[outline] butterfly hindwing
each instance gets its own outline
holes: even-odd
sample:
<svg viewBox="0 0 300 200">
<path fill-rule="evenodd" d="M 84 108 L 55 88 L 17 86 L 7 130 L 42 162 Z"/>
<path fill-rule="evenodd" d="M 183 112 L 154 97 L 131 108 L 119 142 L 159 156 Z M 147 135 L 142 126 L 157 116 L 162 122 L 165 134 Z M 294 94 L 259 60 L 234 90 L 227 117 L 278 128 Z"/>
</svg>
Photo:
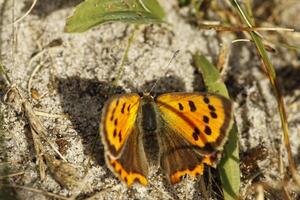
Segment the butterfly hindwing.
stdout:
<svg viewBox="0 0 300 200">
<path fill-rule="evenodd" d="M 203 174 L 204 168 L 204 164 L 213 165 L 216 159 L 217 154 L 213 153 L 210 155 L 202 155 L 198 152 L 198 148 L 189 144 L 182 136 L 173 129 L 168 126 L 163 120 L 162 122 L 162 126 L 159 133 L 160 155 L 160 164 L 162 169 L 166 174 L 170 183 L 174 184 L 179 182 L 183 176 L 187 174 L 194 177 L 198 176 Z"/>
<path fill-rule="evenodd" d="M 145 185 L 147 184 L 147 175 L 148 167 L 141 137 L 143 137 L 137 125 L 137 116 L 139 111 L 140 97 L 138 94 L 126 94 L 124 95 L 118 95 L 111 98 L 107 103 L 104 108 L 101 123 L 101 133 L 102 141 L 105 147 L 106 161 L 107 165 L 111 170 L 114 173 L 124 182 L 130 187 L 135 181 Z"/>
<path fill-rule="evenodd" d="M 147 185 L 148 164 L 146 158 L 142 141 L 142 135 L 137 127 L 134 127 L 129 135 L 119 158 L 114 158 L 107 154 L 106 158 L 106 162 L 112 171 L 124 182 L 130 187 L 135 181 L 143 185 Z"/>
<path fill-rule="evenodd" d="M 231 129 L 232 119 L 232 105 L 231 101 L 224 97 L 219 95 L 203 93 L 168 93 L 159 96 L 156 100 L 160 113 L 166 123 L 192 145 L 199 147 L 204 151 L 212 152 L 214 150 L 221 150 L 227 138 L 230 127 Z"/>
</svg>

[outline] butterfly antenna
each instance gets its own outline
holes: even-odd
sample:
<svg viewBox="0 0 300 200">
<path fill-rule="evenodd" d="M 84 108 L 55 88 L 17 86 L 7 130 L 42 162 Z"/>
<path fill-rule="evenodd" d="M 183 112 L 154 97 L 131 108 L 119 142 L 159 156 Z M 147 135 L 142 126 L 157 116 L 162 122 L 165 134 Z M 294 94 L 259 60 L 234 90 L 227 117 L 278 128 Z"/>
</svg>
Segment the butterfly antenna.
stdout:
<svg viewBox="0 0 300 200">
<path fill-rule="evenodd" d="M 156 81 L 153 85 L 148 93 L 150 94 L 154 89 L 159 81 L 160 81 L 162 77 L 164 77 L 169 70 L 170 65 L 174 59 L 175 59 L 179 52 L 179 50 L 176 50 L 171 58 L 165 68 L 167 68 L 166 72 L 164 74 L 164 76 L 163 76 L 156 80 Z"/>
</svg>

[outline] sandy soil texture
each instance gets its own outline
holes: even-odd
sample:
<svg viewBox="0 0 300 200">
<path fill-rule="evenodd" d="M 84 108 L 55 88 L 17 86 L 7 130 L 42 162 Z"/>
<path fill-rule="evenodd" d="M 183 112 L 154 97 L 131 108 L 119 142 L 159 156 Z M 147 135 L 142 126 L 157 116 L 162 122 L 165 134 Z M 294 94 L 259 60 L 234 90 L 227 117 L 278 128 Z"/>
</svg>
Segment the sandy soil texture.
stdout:
<svg viewBox="0 0 300 200">
<path fill-rule="evenodd" d="M 114 94 L 139 91 L 152 86 L 156 79 L 161 78 L 155 90 L 156 93 L 175 91 L 205 91 L 201 77 L 193 65 L 192 55 L 197 51 L 209 58 L 213 63 L 217 63 L 222 45 L 229 42 L 231 54 L 224 78 L 234 103 L 235 117 L 240 135 L 242 182 L 243 188 L 249 184 L 249 180 L 254 176 L 254 182 L 260 181 L 275 182 L 282 178 L 279 172 L 279 154 L 283 156 L 284 169 L 287 164 L 286 154 L 281 141 L 282 133 L 276 101 L 254 45 L 250 43 L 230 43 L 238 34 L 217 32 L 213 30 L 202 30 L 188 20 L 188 8 L 179 8 L 176 1 L 160 1 L 167 14 L 167 20 L 170 24 L 139 26 L 125 63 L 125 70 L 117 86 L 113 86 L 128 39 L 134 30 L 134 26 L 121 23 L 111 23 L 102 25 L 81 34 L 73 34 L 63 33 L 66 19 L 80 1 L 62 0 L 39 1 L 31 13 L 12 29 L 12 7 L 16 18 L 20 16 L 29 8 L 31 1 L 17 0 L 14 7 L 10 1 L 0 0 L 0 62 L 6 66 L 11 81 L 20 87 L 22 95 L 29 101 L 34 110 L 48 114 L 48 116 L 38 116 L 46 130 L 46 137 L 58 150 L 71 166 L 65 166 L 75 170 L 70 175 L 76 174 L 69 187 L 59 181 L 65 174 L 53 175 L 56 166 L 46 166 L 45 177 L 41 179 L 32 135 L 27 117 L 3 101 L 4 92 L 0 93 L 1 128 L 0 133 L 0 170 L 2 174 L 22 173 L 6 180 L 5 184 L 9 184 L 30 187 L 68 197 L 81 191 L 78 200 L 90 197 L 94 199 L 174 199 L 201 199 L 199 180 L 186 179 L 174 187 L 168 185 L 161 170 L 155 165 L 151 166 L 149 176 L 150 186 L 146 188 L 138 186 L 128 189 L 105 167 L 103 147 L 98 132 L 101 113 L 105 101 Z M 300 161 L 299 151 L 300 147 L 300 71 L 299 52 L 279 48 L 278 53 L 269 53 L 275 67 L 285 99 L 288 116 L 292 152 L 298 166 Z M 1 190 L 12 199 L 50 199 L 54 198 L 42 193 L 20 188 L 8 188 Z M 300 16 L 290 14 L 300 12 L 300 4 L 295 2 L 295 6 L 289 8 L 289 15 L 281 11 L 277 21 L 279 26 L 290 26 L 290 18 L 297 19 L 291 26 L 299 30 Z M 168 69 L 164 68 L 176 50 L 181 50 Z M 40 68 L 32 78 L 31 87 L 28 93 L 28 84 L 31 73 L 38 67 Z M 47 143 L 42 143 L 46 151 L 53 152 Z M 272 193 L 267 193 L 268 199 L 274 199 Z M 49 157 L 46 163 L 56 158 Z M 79 182 L 80 187 L 74 187 Z"/>
</svg>

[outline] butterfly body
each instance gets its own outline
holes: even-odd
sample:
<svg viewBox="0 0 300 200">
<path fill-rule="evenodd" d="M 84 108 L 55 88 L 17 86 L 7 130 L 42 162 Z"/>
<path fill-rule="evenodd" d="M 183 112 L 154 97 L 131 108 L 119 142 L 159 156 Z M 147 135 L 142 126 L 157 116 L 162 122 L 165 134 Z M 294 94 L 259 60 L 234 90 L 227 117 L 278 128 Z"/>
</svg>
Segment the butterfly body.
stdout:
<svg viewBox="0 0 300 200">
<path fill-rule="evenodd" d="M 141 117 L 141 122 L 140 127 L 146 132 L 152 132 L 156 131 L 158 123 L 157 120 L 157 109 L 155 104 L 154 99 L 150 94 L 144 94 L 141 98 L 141 108 L 140 106 L 141 112 L 138 112 L 142 114 Z"/>
<path fill-rule="evenodd" d="M 173 184 L 179 182 L 182 176 L 187 174 L 194 177 L 203 174 L 204 164 L 211 166 L 216 165 L 218 155 L 226 141 L 232 120 L 232 103 L 226 98 L 219 95 L 203 93 L 169 93 L 161 95 L 155 98 L 148 94 L 139 95 L 134 93 L 130 94 L 117 95 L 109 99 L 104 108 L 101 121 L 100 131 L 105 150 L 107 166 L 124 182 L 129 186 L 136 182 L 146 186 L 148 182 L 147 176 L 148 174 L 148 162 L 144 148 L 143 140 L 143 136 L 155 133 L 159 148 L 159 156 L 160 166 L 165 173 L 169 181 Z"/>
</svg>

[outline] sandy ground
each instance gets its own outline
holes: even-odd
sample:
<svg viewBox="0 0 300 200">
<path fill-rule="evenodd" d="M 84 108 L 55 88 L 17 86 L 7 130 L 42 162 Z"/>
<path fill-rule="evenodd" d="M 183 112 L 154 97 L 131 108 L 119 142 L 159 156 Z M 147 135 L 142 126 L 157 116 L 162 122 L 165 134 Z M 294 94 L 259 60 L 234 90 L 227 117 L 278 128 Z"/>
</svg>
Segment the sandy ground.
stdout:
<svg viewBox="0 0 300 200">
<path fill-rule="evenodd" d="M 200 30 L 186 21 L 186 8 L 180 9 L 176 6 L 176 1 L 161 2 L 167 14 L 167 19 L 171 25 L 140 26 L 128 55 L 128 60 L 125 64 L 125 71 L 117 87 L 112 85 L 129 37 L 135 27 L 121 23 L 105 24 L 81 34 L 68 34 L 63 32 L 66 18 L 72 13 L 73 7 L 80 1 L 47 1 L 39 1 L 32 13 L 15 26 L 15 46 L 12 46 L 13 33 L 10 25 L 12 4 L 8 2 L 3 13 L 0 13 L 2 18 L 0 50 L 1 61 L 7 68 L 10 79 L 22 89 L 24 95 L 28 99 L 27 86 L 30 75 L 36 66 L 42 66 L 32 80 L 32 88 L 39 97 L 30 100 L 34 110 L 52 114 L 69 114 L 70 119 L 39 117 L 47 131 L 49 140 L 54 143 L 66 160 L 78 169 L 78 174 L 82 175 L 89 166 L 80 199 L 93 196 L 97 199 L 111 199 L 117 197 L 121 199 L 196 199 L 200 199 L 199 181 L 185 180 L 174 188 L 167 184 L 161 171 L 155 166 L 151 166 L 149 179 L 151 184 L 146 188 L 135 186 L 131 189 L 124 187 L 105 166 L 101 141 L 97 137 L 101 110 L 108 97 L 116 93 L 139 91 L 153 84 L 154 79 L 162 78 L 156 89 L 157 93 L 169 91 L 193 91 L 204 90 L 200 78 L 192 64 L 192 55 L 197 51 L 207 56 L 212 62 L 216 63 L 224 38 L 231 40 L 233 35 L 218 34 L 212 30 Z M 240 134 L 241 166 L 247 166 L 242 169 L 243 185 L 247 185 L 247 181 L 255 172 L 260 171 L 255 180 L 273 182 L 281 178 L 278 169 L 278 157 L 281 146 L 281 133 L 279 116 L 277 112 L 277 105 L 268 80 L 261 69 L 261 63 L 253 45 L 249 43 L 237 43 L 231 45 L 231 54 L 228 71 L 225 78 L 230 94 L 235 102 L 235 118 Z M 44 180 L 40 179 L 31 135 L 27 119 L 23 114 L 17 112 L 9 106 L 1 102 L 0 106 L 2 121 L 0 162 L 9 162 L 8 173 L 25 172 L 21 175 L 8 179 L 8 183 L 35 188 L 65 196 L 75 193 L 55 181 L 48 169 Z M 295 53 L 282 49 L 276 54 L 270 54 L 273 63 L 276 67 L 286 101 L 293 155 L 299 166 L 300 132 L 300 64 Z M 6 189 L 13 199 L 51 199 L 46 195 L 22 189 Z M 18 0 L 14 6 L 16 17 L 22 16 L 31 1 Z M 164 67 L 176 50 L 181 50 L 168 71 Z M 55 40 L 62 40 L 61 46 L 50 48 L 48 44 Z M 43 52 L 31 62 L 32 57 Z M 4 0 L 0 0 L 0 5 L 2 9 Z M 284 162 L 286 163 L 286 156 L 283 149 Z M 266 194 L 272 200 L 272 194 Z M 245 162 L 252 158 L 251 163 Z M 281 24 L 286 25 L 284 19 Z M 92 152 L 94 142 L 96 146 Z"/>
</svg>

